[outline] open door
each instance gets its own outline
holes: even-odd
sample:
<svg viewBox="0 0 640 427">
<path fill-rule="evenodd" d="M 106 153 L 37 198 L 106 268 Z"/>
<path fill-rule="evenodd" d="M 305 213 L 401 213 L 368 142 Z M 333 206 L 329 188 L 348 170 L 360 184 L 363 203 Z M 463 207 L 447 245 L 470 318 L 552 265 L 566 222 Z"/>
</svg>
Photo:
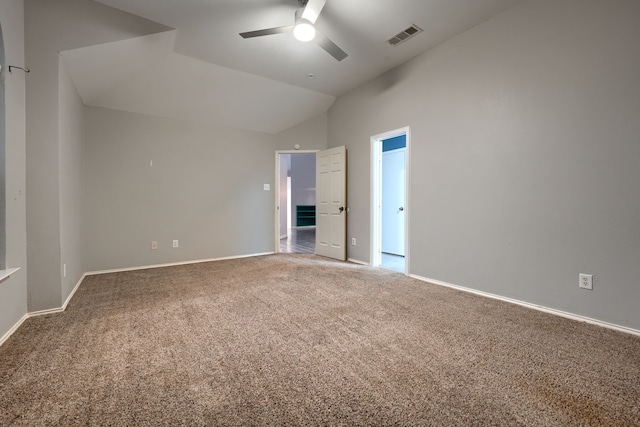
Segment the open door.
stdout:
<svg viewBox="0 0 640 427">
<path fill-rule="evenodd" d="M 316 254 L 340 260 L 346 260 L 346 175 L 347 171 L 346 160 L 346 147 L 342 146 L 318 152 L 316 158 Z"/>
</svg>

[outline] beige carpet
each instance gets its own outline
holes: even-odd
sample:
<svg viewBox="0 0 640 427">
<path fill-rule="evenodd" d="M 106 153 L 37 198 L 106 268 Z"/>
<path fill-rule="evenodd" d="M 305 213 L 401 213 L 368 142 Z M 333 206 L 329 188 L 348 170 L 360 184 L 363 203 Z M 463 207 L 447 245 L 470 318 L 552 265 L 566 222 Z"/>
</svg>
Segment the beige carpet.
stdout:
<svg viewBox="0 0 640 427">
<path fill-rule="evenodd" d="M 335 425 L 534 426 L 547 425 L 640 426 L 640 338 L 549 315 L 510 304 L 420 282 L 389 271 L 327 260 L 311 255 L 278 255 L 87 277 L 64 313 L 29 319 L 0 349 L 0 425 L 167 425 Z"/>
</svg>

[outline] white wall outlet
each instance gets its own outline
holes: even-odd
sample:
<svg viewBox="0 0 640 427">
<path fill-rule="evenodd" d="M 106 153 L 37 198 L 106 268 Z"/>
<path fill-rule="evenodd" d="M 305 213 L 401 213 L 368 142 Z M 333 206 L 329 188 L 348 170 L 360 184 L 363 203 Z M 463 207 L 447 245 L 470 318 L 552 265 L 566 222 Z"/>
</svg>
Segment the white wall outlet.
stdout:
<svg viewBox="0 0 640 427">
<path fill-rule="evenodd" d="M 151 249 L 153 250 L 157 250 L 158 248 L 158 242 L 156 241 L 152 241 L 151 244 Z"/>
<path fill-rule="evenodd" d="M 351 242 L 352 246 L 356 246 L 356 239 L 355 237 L 351 239 Z"/>
<path fill-rule="evenodd" d="M 173 248 L 178 248 L 179 246 L 179 240 L 173 240 L 172 244 Z"/>
<path fill-rule="evenodd" d="M 63 277 L 66 277 L 67 275 L 67 268 L 66 264 L 63 264 Z"/>
<path fill-rule="evenodd" d="M 264 184 L 264 191 L 270 191 L 270 184 Z"/>
<path fill-rule="evenodd" d="M 587 274 L 579 274 L 579 288 L 591 290 L 593 289 L 593 275 Z"/>
</svg>

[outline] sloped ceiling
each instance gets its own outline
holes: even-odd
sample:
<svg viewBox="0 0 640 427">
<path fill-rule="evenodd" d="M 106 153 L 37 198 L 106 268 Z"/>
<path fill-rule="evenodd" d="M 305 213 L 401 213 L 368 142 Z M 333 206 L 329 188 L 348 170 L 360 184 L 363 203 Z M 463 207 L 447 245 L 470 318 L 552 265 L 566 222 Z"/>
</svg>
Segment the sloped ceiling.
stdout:
<svg viewBox="0 0 640 427">
<path fill-rule="evenodd" d="M 504 11 L 523 0 L 328 0 L 316 26 L 350 55 L 339 63 L 316 45 L 296 41 L 289 33 L 242 40 L 240 32 L 292 24 L 298 0 L 98 0 L 104 4 L 135 14 L 175 29 L 162 33 L 62 52 L 63 60 L 85 104 L 186 120 L 213 122 L 225 126 L 271 133 L 277 133 L 328 110 L 337 96 L 397 66 L 454 36 Z M 396 47 L 390 46 L 385 40 L 414 23 L 425 30 L 418 36 Z"/>
<path fill-rule="evenodd" d="M 61 56 L 84 103 L 88 105 L 191 121 L 198 121 L 236 128 L 271 133 L 279 132 L 326 111 L 334 101 L 335 97 L 318 92 L 213 64 L 173 52 L 176 30 L 62 52 Z"/>
</svg>

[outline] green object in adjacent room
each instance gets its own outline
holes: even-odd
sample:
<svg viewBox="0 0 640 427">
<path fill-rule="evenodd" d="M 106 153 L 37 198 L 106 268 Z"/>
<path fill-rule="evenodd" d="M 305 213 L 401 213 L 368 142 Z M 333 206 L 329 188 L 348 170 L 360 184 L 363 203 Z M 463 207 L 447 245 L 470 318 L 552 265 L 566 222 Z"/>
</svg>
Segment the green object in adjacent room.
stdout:
<svg viewBox="0 0 640 427">
<path fill-rule="evenodd" d="M 296 205 L 296 227 L 312 226 L 316 225 L 316 205 Z"/>
</svg>

